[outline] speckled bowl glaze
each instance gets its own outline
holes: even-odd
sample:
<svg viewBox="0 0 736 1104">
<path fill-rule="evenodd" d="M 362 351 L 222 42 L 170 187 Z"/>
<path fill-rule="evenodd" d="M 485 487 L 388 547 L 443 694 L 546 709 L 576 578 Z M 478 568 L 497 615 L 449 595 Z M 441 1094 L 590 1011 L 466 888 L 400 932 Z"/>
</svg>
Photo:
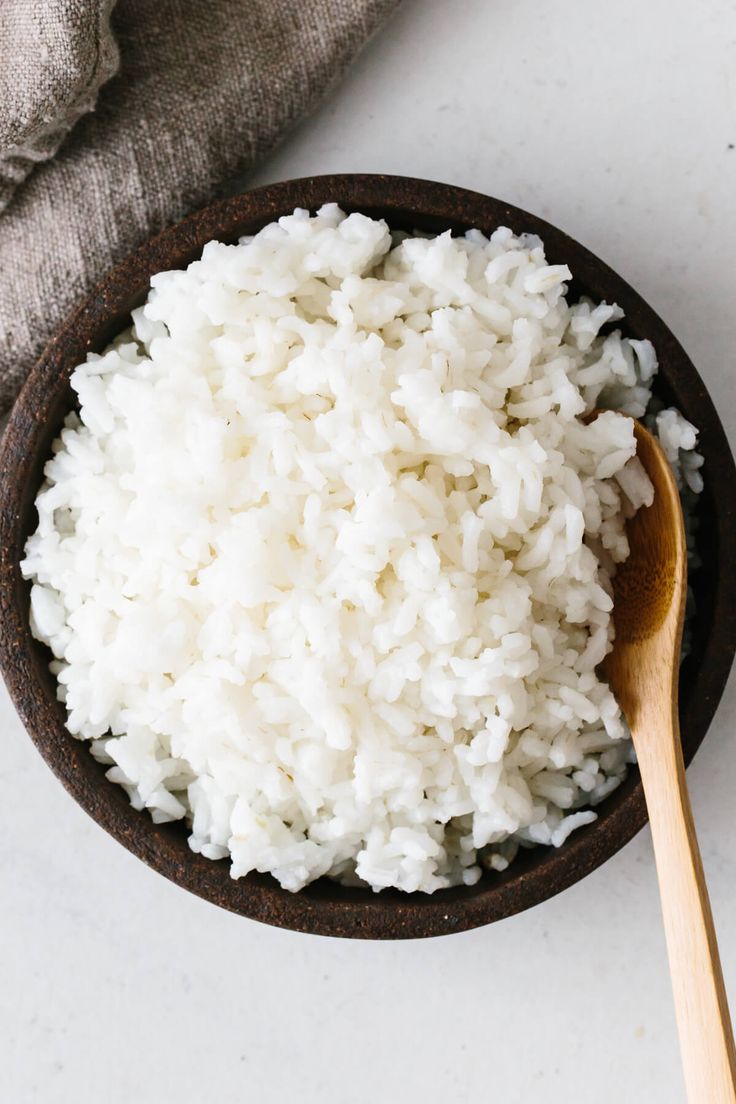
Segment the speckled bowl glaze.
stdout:
<svg viewBox="0 0 736 1104">
<path fill-rule="evenodd" d="M 33 503 L 52 441 L 73 401 L 68 377 L 89 351 L 100 351 L 125 326 L 130 311 L 144 300 L 152 273 L 188 265 L 211 238 L 230 242 L 299 207 L 315 209 L 329 200 L 387 221 L 392 228 L 436 232 L 477 227 L 488 233 L 501 224 L 540 235 L 551 263 L 568 263 L 575 276 L 570 295 L 617 302 L 626 312 L 623 328 L 630 336 L 652 339 L 662 363 L 658 391 L 665 401 L 676 404 L 701 431 L 705 486 L 699 509 L 699 547 L 704 564 L 691 578 L 697 601 L 692 652 L 682 668 L 680 703 L 683 749 L 688 762 L 703 740 L 725 685 L 736 646 L 736 526 L 733 519 L 736 470 L 721 423 L 700 377 L 672 333 L 635 291 L 589 251 L 543 220 L 495 199 L 455 187 L 413 179 L 375 175 L 339 175 L 288 181 L 224 200 L 194 214 L 147 243 L 116 267 L 61 329 L 31 373 L 11 415 L 0 450 L 0 666 L 20 716 L 43 757 L 78 803 L 108 832 L 157 871 L 206 900 L 244 916 L 297 931 L 347 937 L 392 939 L 441 935 L 483 925 L 536 905 L 584 877 L 618 851 L 647 821 L 637 770 L 601 805 L 598 821 L 577 831 L 559 850 L 540 848 L 524 851 L 505 873 L 485 874 L 478 884 L 427 895 L 347 889 L 324 879 L 293 895 L 266 875 L 231 880 L 227 861 L 212 862 L 190 851 L 183 824 L 154 825 L 148 817 L 131 809 L 123 789 L 108 782 L 87 746 L 69 736 L 48 667 L 50 654 L 32 638 L 29 628 L 29 588 L 18 571 L 24 541 L 37 523 Z"/>
</svg>

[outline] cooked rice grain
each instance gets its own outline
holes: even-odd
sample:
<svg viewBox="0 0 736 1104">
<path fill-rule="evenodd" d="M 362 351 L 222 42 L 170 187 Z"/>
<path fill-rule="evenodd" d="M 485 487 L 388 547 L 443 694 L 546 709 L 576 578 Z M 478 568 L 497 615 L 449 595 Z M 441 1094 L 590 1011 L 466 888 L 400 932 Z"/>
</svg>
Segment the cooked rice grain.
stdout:
<svg viewBox="0 0 736 1104">
<path fill-rule="evenodd" d="M 54 445 L 38 500 L 39 526 L 27 544 L 22 573 L 32 581 L 32 631 L 50 647 L 70 733 L 85 740 L 138 807 L 158 821 L 187 819 L 192 849 L 214 859 L 230 857 L 233 877 L 266 870 L 292 891 L 323 875 L 415 892 L 477 881 L 481 863 L 502 870 L 520 843 L 560 845 L 624 775 L 631 748 L 618 706 L 596 669 L 611 645 L 611 572 L 627 555 L 624 518 L 652 497 L 651 485 L 636 458 L 632 421 L 610 412 L 586 426 L 580 416 L 602 404 L 642 417 L 649 403 L 657 356 L 649 342 L 629 340 L 610 326 L 622 318 L 616 305 L 566 302 L 567 266 L 547 264 L 540 240 L 501 228 L 491 236 L 392 237 L 385 223 L 327 205 L 314 218 L 300 209 L 232 247 L 213 241 L 186 271 L 159 273 L 129 329 L 102 356 L 92 355 L 71 376 L 80 403 Z M 694 429 L 672 410 L 656 417 L 665 448 L 692 489 L 701 487 Z"/>
</svg>

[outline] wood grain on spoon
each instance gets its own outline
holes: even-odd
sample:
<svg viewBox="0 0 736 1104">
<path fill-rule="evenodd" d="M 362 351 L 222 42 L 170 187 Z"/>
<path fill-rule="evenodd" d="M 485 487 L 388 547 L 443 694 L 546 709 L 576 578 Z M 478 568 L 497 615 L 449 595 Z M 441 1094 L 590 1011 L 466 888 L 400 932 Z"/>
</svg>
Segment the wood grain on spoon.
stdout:
<svg viewBox="0 0 736 1104">
<path fill-rule="evenodd" d="M 687 579 L 686 545 L 680 499 L 672 470 L 657 441 L 639 423 L 635 423 L 639 458 L 656 490 L 652 507 L 640 509 L 626 527 L 631 550 L 629 559 L 618 570 L 614 582 L 615 647 L 605 663 L 606 674 L 630 727 L 639 764 L 652 832 L 686 1087 L 690 1104 L 736 1104 L 736 1055 L 714 927 L 686 784 L 678 721 L 678 676 Z"/>
</svg>

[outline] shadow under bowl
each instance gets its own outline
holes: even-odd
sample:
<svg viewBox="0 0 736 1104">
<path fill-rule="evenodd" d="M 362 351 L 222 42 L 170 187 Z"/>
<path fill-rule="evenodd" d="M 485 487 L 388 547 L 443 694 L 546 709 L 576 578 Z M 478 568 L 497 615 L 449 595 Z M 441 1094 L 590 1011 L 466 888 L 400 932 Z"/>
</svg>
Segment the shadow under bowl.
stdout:
<svg viewBox="0 0 736 1104">
<path fill-rule="evenodd" d="M 548 899 L 592 872 L 629 841 L 647 820 L 637 769 L 600 805 L 598 821 L 575 832 L 560 849 L 524 849 L 505 873 L 486 873 L 475 886 L 450 889 L 430 895 L 348 889 L 323 878 L 295 895 L 284 890 L 269 876 L 253 874 L 236 881 L 230 878 L 228 861 L 213 862 L 191 852 L 183 823 L 154 825 L 148 816 L 132 809 L 122 788 L 108 782 L 86 745 L 69 736 L 48 664 L 51 653 L 32 638 L 29 627 L 29 585 L 21 579 L 18 565 L 26 539 L 38 523 L 33 505 L 50 447 L 75 399 L 68 382 L 72 371 L 90 351 L 100 352 L 127 324 L 130 311 L 144 301 L 152 274 L 184 266 L 198 257 L 209 239 L 232 242 L 298 207 L 314 210 L 326 202 L 338 202 L 344 209 L 384 218 L 393 229 L 462 233 L 471 227 L 490 232 L 501 224 L 542 237 L 550 263 L 568 263 L 575 276 L 568 297 L 616 302 L 625 312 L 624 333 L 653 341 L 661 366 L 656 392 L 699 428 L 705 486 L 698 508 L 698 547 L 704 565 L 691 578 L 696 598 L 692 650 L 681 672 L 680 711 L 684 756 L 689 762 L 704 737 L 725 686 L 736 646 L 736 526 L 733 519 L 736 470 L 724 431 L 702 380 L 672 333 L 643 299 L 606 265 L 564 233 L 538 218 L 490 197 L 447 185 L 400 177 L 349 174 L 288 181 L 227 199 L 192 215 L 142 246 L 108 274 L 58 333 L 35 366 L 11 414 L 0 450 L 0 666 L 17 710 L 40 753 L 78 803 L 117 840 L 161 874 L 212 903 L 261 922 L 310 933 L 359 938 L 416 938 L 457 932 L 504 918 Z"/>
</svg>

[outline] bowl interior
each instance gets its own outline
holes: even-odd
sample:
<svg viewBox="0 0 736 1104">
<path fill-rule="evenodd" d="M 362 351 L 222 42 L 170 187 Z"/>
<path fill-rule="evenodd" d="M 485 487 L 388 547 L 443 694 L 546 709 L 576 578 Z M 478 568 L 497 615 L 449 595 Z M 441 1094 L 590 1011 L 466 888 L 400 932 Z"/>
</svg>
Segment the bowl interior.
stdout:
<svg viewBox="0 0 736 1104">
<path fill-rule="evenodd" d="M 85 809 L 128 848 L 167 877 L 216 904 L 261 921 L 314 933 L 375 938 L 398 938 L 445 934 L 505 917 L 552 896 L 601 864 L 633 836 L 647 819 L 637 770 L 600 806 L 598 821 L 577 831 L 558 851 L 542 847 L 522 851 L 506 872 L 485 874 L 478 884 L 425 895 L 346 889 L 324 878 L 293 896 L 268 876 L 255 875 L 233 882 L 227 861 L 212 862 L 190 852 L 182 823 L 157 825 L 131 808 L 123 790 L 104 779 L 104 768 L 64 728 L 64 708 L 56 701 L 55 682 L 48 670 L 50 652 L 31 637 L 28 625 L 29 588 L 17 569 L 23 546 L 38 521 L 33 503 L 50 447 L 75 399 L 68 382 L 72 369 L 91 351 L 100 352 L 126 325 L 130 311 L 144 300 L 152 273 L 189 264 L 212 237 L 230 243 L 299 206 L 314 209 L 328 201 L 387 220 L 392 229 L 462 233 L 473 226 L 489 232 L 501 224 L 542 236 L 550 263 L 568 263 L 576 275 L 568 295 L 617 302 L 627 313 L 621 328 L 632 337 L 652 339 L 661 365 L 655 392 L 668 404 L 675 404 L 701 431 L 705 488 L 697 507 L 698 547 L 704 565 L 691 578 L 696 600 L 691 653 L 682 666 L 680 698 L 684 753 L 688 762 L 704 736 L 724 687 L 736 645 L 736 586 L 723 568 L 736 554 L 733 499 L 736 471 L 719 419 L 695 369 L 667 327 L 629 286 L 593 255 L 559 231 L 531 215 L 493 199 L 446 186 L 401 178 L 342 176 L 287 182 L 230 199 L 196 214 L 149 242 L 114 270 L 59 333 L 36 366 L 9 420 L 0 457 L 0 660 L 8 687 L 28 730 L 52 769 Z"/>
</svg>

